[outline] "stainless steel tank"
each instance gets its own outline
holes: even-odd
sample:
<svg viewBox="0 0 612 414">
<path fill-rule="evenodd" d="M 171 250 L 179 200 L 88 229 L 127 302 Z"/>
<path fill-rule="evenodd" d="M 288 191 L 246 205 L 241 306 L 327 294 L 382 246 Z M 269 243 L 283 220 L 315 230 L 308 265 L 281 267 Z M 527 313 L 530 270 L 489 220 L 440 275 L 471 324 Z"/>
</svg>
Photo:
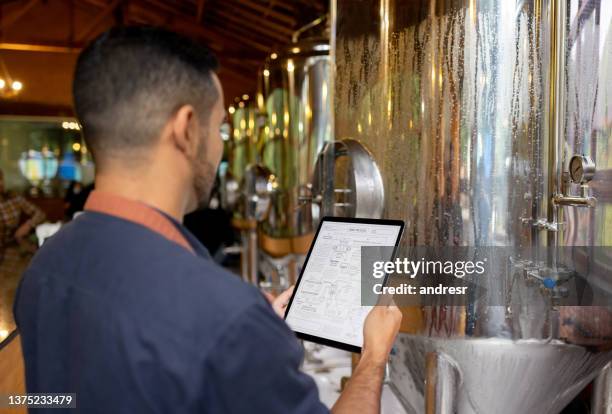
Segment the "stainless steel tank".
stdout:
<svg viewBox="0 0 612 414">
<path fill-rule="evenodd" d="M 255 153 L 256 140 L 257 136 L 255 132 L 255 115 L 256 107 L 244 101 L 240 101 L 232 116 L 232 140 L 233 146 L 231 168 L 233 174 L 239 181 L 242 177 L 247 165 L 254 162 L 256 158 Z"/>
<path fill-rule="evenodd" d="M 295 282 L 298 267 L 301 263 L 311 241 L 315 219 L 308 199 L 310 195 L 312 176 L 317 155 L 327 141 L 331 140 L 330 114 L 330 72 L 329 39 L 318 35 L 311 37 L 299 36 L 305 29 L 296 33 L 293 43 L 271 54 L 260 73 L 257 101 L 261 112 L 265 114 L 266 120 L 262 131 L 259 152 L 261 157 L 258 166 L 250 169 L 247 174 L 252 194 L 246 196 L 254 201 L 252 210 L 263 210 L 255 204 L 269 204 L 266 213 L 259 216 L 259 244 L 261 252 L 260 269 L 265 276 L 267 287 L 282 289 Z M 326 21 L 322 18 L 314 22 L 307 29 L 320 26 Z M 256 188 L 265 189 L 256 196 Z"/>
<path fill-rule="evenodd" d="M 251 166 L 255 165 L 260 161 L 259 147 L 261 132 L 263 128 L 263 118 L 255 99 L 245 94 L 240 98 L 236 98 L 234 103 L 229 109 L 230 114 L 231 130 L 225 148 L 227 159 L 227 167 L 220 171 L 221 197 L 223 207 L 233 211 L 232 225 L 239 232 L 241 241 L 241 261 L 240 270 L 242 278 L 247 281 L 256 281 L 256 222 L 249 210 L 250 205 L 246 195 L 246 188 L 248 184 L 247 176 Z"/>
<path fill-rule="evenodd" d="M 335 0 L 332 7 L 332 53 L 335 59 L 333 98 L 335 144 L 327 146 L 321 154 L 315 190 L 325 214 L 402 218 L 407 223 L 401 246 L 405 252 L 412 246 L 489 246 L 521 248 L 568 246 L 612 246 L 612 3 L 604 0 L 450 0 Z M 484 297 L 463 306 L 419 306 L 405 310 L 405 323 L 390 363 L 390 382 L 409 413 L 557 413 L 612 360 L 609 308 L 546 307 L 535 312 L 526 296 L 494 304 Z M 506 275 L 492 273 L 488 279 L 500 286 Z M 612 286 L 611 273 L 600 282 Z"/>
<path fill-rule="evenodd" d="M 275 238 L 283 238 L 301 236 L 313 232 L 310 206 L 299 199 L 308 192 L 317 155 L 325 143 L 331 140 L 330 122 L 329 79 L 330 72 L 329 57 L 329 39 L 319 38 L 302 40 L 270 56 L 263 72 L 263 84 L 267 93 L 264 97 L 267 118 L 262 146 L 262 164 L 268 168 L 276 175 L 279 186 L 273 197 L 272 207 L 268 218 L 263 224 L 262 229 L 265 234 Z"/>
<path fill-rule="evenodd" d="M 232 113 L 230 114 L 232 129 L 230 138 L 231 148 L 229 155 L 229 170 L 233 178 L 238 182 L 242 180 L 248 165 L 255 164 L 259 161 L 258 147 L 259 133 L 263 122 L 260 116 L 260 112 L 255 99 L 241 99 L 232 106 Z"/>
<path fill-rule="evenodd" d="M 262 122 L 258 123 L 259 109 L 254 101 L 236 99 L 229 109 L 229 121 L 227 131 L 223 131 L 224 136 L 224 157 L 223 168 L 219 170 L 221 185 L 221 200 L 223 208 L 234 211 L 234 216 L 239 218 L 243 216 L 243 210 L 238 200 L 241 194 L 240 184 L 248 165 L 257 162 L 258 158 L 257 154 L 258 126 Z"/>
</svg>

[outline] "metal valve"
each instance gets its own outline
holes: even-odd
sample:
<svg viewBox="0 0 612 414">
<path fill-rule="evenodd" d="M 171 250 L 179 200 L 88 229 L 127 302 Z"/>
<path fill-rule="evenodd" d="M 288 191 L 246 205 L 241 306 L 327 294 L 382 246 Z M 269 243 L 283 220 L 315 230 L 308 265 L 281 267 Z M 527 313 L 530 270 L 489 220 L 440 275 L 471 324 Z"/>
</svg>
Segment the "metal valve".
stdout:
<svg viewBox="0 0 612 414">
<path fill-rule="evenodd" d="M 261 221 L 265 219 L 269 213 L 272 194 L 276 192 L 278 187 L 276 177 L 271 171 L 264 167 L 259 165 L 251 165 L 247 167 L 243 180 L 245 216 L 249 219 L 253 219 L 257 221 Z"/>
<path fill-rule="evenodd" d="M 552 200 L 555 205 L 562 206 L 590 207 L 591 208 L 595 206 L 597 201 L 596 198 L 590 195 L 588 183 L 593 179 L 596 170 L 595 165 L 590 157 L 583 155 L 574 155 L 571 159 L 569 165 L 569 172 L 562 173 L 562 180 L 561 193 L 554 195 Z M 569 194 L 570 182 L 580 185 L 580 195 L 573 195 Z"/>
</svg>

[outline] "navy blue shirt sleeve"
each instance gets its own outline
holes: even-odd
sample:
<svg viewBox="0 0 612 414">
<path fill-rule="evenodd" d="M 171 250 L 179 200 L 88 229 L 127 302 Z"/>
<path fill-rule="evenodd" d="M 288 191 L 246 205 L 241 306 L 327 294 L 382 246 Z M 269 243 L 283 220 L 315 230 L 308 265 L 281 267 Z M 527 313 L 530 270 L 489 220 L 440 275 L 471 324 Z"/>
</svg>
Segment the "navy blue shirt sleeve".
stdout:
<svg viewBox="0 0 612 414">
<path fill-rule="evenodd" d="M 212 379 L 207 383 L 206 397 L 213 407 L 217 407 L 219 413 L 313 414 L 330 412 L 320 401 L 316 385 L 311 377 L 300 371 L 299 367 L 303 357 L 303 351 L 299 343 L 284 321 L 279 318 L 267 304 L 257 303 L 246 308 L 230 322 L 206 359 L 206 377 Z"/>
</svg>

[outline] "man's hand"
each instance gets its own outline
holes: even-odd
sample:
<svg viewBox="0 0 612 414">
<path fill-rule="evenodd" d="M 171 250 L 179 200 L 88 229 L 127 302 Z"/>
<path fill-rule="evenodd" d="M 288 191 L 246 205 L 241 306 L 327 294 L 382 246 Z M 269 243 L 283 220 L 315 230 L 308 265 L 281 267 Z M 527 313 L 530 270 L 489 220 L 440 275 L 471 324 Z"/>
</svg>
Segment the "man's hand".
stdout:
<svg viewBox="0 0 612 414">
<path fill-rule="evenodd" d="M 267 292 L 263 292 L 264 295 L 268 300 L 272 306 L 275 312 L 279 317 L 284 318 L 287 307 L 295 286 L 292 286 L 280 294 L 276 297 Z"/>
<path fill-rule="evenodd" d="M 362 350 L 362 356 L 343 392 L 332 409 L 332 414 L 350 414 L 358 412 L 364 414 L 379 414 L 383 379 L 387 360 L 400 327 L 402 316 L 402 312 L 393 304 L 379 304 L 372 309 L 365 320 L 364 329 L 364 344 Z"/>
<path fill-rule="evenodd" d="M 398 307 L 394 304 L 386 305 L 379 304 L 372 309 L 365 320 L 364 329 L 364 344 L 362 350 L 362 358 L 369 358 L 371 362 L 385 364 L 387 360 L 400 327 L 402 318 L 402 314 Z"/>
<path fill-rule="evenodd" d="M 17 229 L 14 235 L 15 239 L 19 241 L 23 239 L 31 232 L 32 228 L 32 226 L 28 223 L 30 222 L 25 222 Z"/>
</svg>

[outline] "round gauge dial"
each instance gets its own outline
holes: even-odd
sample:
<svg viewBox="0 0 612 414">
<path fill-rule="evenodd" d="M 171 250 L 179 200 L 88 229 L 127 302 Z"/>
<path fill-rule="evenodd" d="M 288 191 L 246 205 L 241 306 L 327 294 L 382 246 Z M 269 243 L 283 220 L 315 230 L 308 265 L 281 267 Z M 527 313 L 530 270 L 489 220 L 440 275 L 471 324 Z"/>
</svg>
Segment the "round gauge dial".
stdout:
<svg viewBox="0 0 612 414">
<path fill-rule="evenodd" d="M 583 155 L 576 155 L 571 158 L 569 167 L 570 169 L 570 176 L 573 182 L 579 184 L 583 184 L 591 181 L 595 173 L 595 165 L 592 160 L 588 157 Z"/>
</svg>

